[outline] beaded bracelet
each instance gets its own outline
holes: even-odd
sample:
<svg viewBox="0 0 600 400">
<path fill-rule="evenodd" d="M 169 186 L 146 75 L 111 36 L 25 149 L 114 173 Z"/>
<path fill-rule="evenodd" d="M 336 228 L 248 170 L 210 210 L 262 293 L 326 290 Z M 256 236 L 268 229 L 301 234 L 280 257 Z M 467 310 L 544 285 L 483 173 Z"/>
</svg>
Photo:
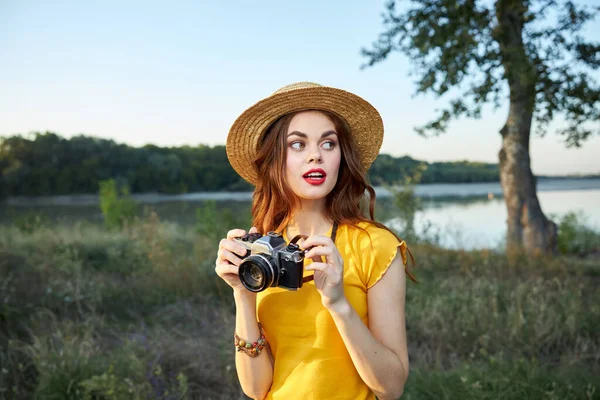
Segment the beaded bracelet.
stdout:
<svg viewBox="0 0 600 400">
<path fill-rule="evenodd" d="M 256 341 L 251 343 L 245 341 L 238 336 L 237 333 L 234 333 L 234 344 L 238 352 L 242 352 L 246 353 L 249 357 L 258 357 L 263 349 L 267 343 L 267 341 L 263 331 L 262 324 L 259 323 L 260 338 Z"/>
</svg>

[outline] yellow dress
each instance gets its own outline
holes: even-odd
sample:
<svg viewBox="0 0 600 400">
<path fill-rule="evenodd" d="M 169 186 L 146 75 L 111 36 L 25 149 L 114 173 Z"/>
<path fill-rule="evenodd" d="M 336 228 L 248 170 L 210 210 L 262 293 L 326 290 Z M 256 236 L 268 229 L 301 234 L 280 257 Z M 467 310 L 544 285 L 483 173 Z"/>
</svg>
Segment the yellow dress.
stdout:
<svg viewBox="0 0 600 400">
<path fill-rule="evenodd" d="M 320 296 L 315 287 L 314 282 L 310 281 L 297 291 L 290 291 L 279 288 L 269 288 L 257 295 L 257 319 L 262 323 L 274 357 L 273 383 L 266 399 L 281 400 L 300 399 L 304 400 L 345 399 L 376 399 L 374 395 L 358 374 L 334 323 L 329 313 L 322 305 Z M 344 285 L 345 295 L 364 323 L 368 326 L 367 292 L 384 274 L 400 248 L 403 261 L 406 266 L 406 244 L 397 240 L 390 232 L 368 223 L 360 223 L 360 227 L 365 228 L 369 235 L 354 227 L 342 225 L 337 229 L 336 245 L 344 261 Z M 311 263 L 311 259 L 305 259 L 305 266 Z M 305 276 L 314 272 L 305 271 Z"/>
</svg>

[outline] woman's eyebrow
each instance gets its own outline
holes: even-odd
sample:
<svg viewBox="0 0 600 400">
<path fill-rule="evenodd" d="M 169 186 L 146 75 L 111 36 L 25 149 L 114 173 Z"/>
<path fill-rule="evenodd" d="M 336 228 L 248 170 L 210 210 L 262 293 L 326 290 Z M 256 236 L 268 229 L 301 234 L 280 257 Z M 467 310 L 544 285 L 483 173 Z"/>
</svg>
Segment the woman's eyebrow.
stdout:
<svg viewBox="0 0 600 400">
<path fill-rule="evenodd" d="M 308 135 L 302 132 L 296 131 L 294 131 L 290 133 L 289 132 L 288 137 L 289 137 L 293 135 L 296 135 L 303 138 L 308 138 Z M 324 138 L 333 135 L 337 135 L 337 133 L 335 131 L 331 130 L 323 133 L 322 132 L 321 138 Z"/>
</svg>

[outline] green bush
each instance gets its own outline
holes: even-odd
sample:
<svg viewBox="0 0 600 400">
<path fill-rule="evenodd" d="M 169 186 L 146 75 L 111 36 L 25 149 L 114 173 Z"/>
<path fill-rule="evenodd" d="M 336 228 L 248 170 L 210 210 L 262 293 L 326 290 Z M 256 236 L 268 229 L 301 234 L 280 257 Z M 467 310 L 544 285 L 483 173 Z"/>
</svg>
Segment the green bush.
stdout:
<svg viewBox="0 0 600 400">
<path fill-rule="evenodd" d="M 249 211 L 242 207 L 234 211 L 230 208 L 218 209 L 215 200 L 205 201 L 202 207 L 197 208 L 196 213 L 196 232 L 202 236 L 214 242 L 216 242 L 225 236 L 229 230 L 237 228 L 248 230 L 251 222 L 251 216 Z"/>
<path fill-rule="evenodd" d="M 32 344 L 22 343 L 18 346 L 25 351 L 36 370 L 38 383 L 35 392 L 36 398 L 87 399 L 183 399 L 188 391 L 188 377 L 181 371 L 165 371 L 162 365 L 164 361 L 149 352 L 149 347 L 142 335 L 128 335 L 124 332 L 112 329 L 107 330 L 102 318 L 94 318 L 77 322 L 65 320 L 57 320 L 54 313 L 41 313 L 31 320 L 35 334 L 31 337 Z M 101 336 L 109 333 L 114 335 L 110 341 Z"/>
<path fill-rule="evenodd" d="M 597 399 L 599 395 L 600 385 L 598 378 L 582 371 L 576 373 L 572 371 L 552 371 L 535 361 L 522 359 L 513 361 L 502 361 L 492 358 L 486 363 L 466 363 L 454 369 L 445 371 L 416 369 L 412 371 L 409 377 L 402 400 L 536 400 L 540 399 L 557 400 L 588 400 Z"/>
<path fill-rule="evenodd" d="M 83 380 L 80 384 L 84 392 L 83 398 L 87 400 L 91 400 L 100 398 L 103 399 L 137 399 L 143 398 L 143 388 L 138 388 L 130 378 L 122 378 L 114 374 L 114 366 L 110 365 L 108 371 L 100 375 L 95 375 L 89 379 Z"/>
<path fill-rule="evenodd" d="M 36 213 L 26 213 L 15 218 L 15 225 L 22 233 L 27 234 L 32 234 L 50 225 L 47 217 L 40 215 Z"/>
<path fill-rule="evenodd" d="M 585 217 L 582 213 L 570 212 L 558 219 L 558 231 L 557 246 L 560 253 L 565 254 L 572 254 L 584 256 L 595 251 L 600 251 L 600 234 L 584 224 Z"/>
<path fill-rule="evenodd" d="M 100 206 L 104 219 L 105 225 L 110 229 L 122 229 L 124 225 L 131 223 L 135 217 L 137 210 L 137 203 L 132 200 L 129 196 L 129 190 L 125 187 L 121 187 L 120 192 L 114 179 L 102 181 L 99 183 L 100 188 L 99 194 L 100 200 Z"/>
<path fill-rule="evenodd" d="M 425 164 L 419 164 L 414 171 L 409 174 L 404 172 L 401 180 L 397 187 L 388 186 L 387 188 L 392 195 L 392 200 L 394 207 L 392 212 L 388 217 L 395 218 L 401 223 L 401 228 L 397 229 L 399 236 L 411 244 L 423 243 L 436 244 L 440 244 L 440 233 L 438 228 L 430 221 L 425 221 L 421 232 L 417 232 L 415 224 L 415 218 L 419 212 L 423 211 L 423 204 L 421 199 L 415 195 L 415 185 L 420 183 L 423 172 L 428 168 Z"/>
</svg>

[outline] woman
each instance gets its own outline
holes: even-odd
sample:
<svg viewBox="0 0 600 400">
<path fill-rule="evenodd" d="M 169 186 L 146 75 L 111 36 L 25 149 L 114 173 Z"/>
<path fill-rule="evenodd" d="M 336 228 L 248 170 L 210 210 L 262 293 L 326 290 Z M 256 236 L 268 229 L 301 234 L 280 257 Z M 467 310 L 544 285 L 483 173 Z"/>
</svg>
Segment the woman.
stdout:
<svg viewBox="0 0 600 400">
<path fill-rule="evenodd" d="M 304 261 L 304 276 L 314 275 L 314 279 L 295 291 L 273 286 L 258 293 L 247 290 L 239 280 L 238 267 L 247 250 L 233 239 L 246 234 L 244 230 L 234 229 L 220 242 L 215 271 L 233 288 L 236 310 L 235 344 L 237 373 L 243 390 L 250 397 L 260 399 L 378 399 L 395 399 L 401 396 L 408 374 L 408 359 L 405 326 L 405 286 L 406 244 L 385 227 L 373 220 L 375 193 L 366 180 L 366 171 L 377 156 L 383 139 L 383 124 L 377 111 L 364 99 L 345 91 L 310 83 L 298 83 L 283 88 L 246 110 L 233 124 L 227 140 L 227 152 L 231 165 L 246 180 L 256 186 L 252 210 L 254 227 L 249 232 L 280 232 L 286 241 L 300 234 L 307 237 L 300 246 L 307 251 Z M 365 191 L 369 192 L 369 220 L 363 213 Z"/>
</svg>

